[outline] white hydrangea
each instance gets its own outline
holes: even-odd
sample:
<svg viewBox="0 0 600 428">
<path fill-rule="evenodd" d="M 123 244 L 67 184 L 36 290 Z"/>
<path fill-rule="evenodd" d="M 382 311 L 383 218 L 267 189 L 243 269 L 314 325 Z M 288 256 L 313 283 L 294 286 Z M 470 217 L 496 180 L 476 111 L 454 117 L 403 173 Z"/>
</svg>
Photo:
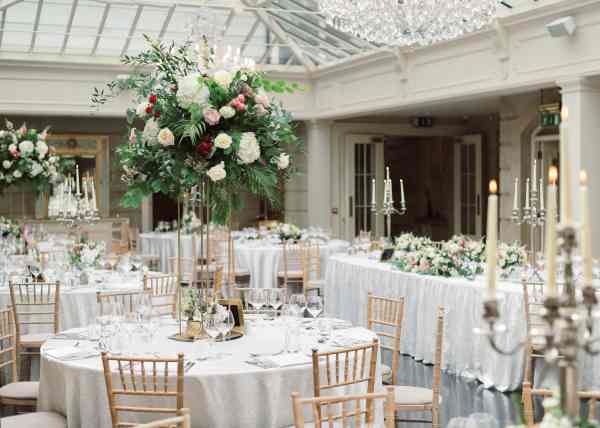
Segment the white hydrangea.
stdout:
<svg viewBox="0 0 600 428">
<path fill-rule="evenodd" d="M 208 87 L 200 82 L 201 74 L 196 73 L 185 76 L 177 81 L 177 99 L 179 103 L 183 108 L 187 108 L 194 103 L 195 103 L 201 106 L 207 105 L 210 93 Z"/>
<path fill-rule="evenodd" d="M 215 182 L 222 180 L 226 177 L 226 175 L 225 166 L 223 161 L 220 162 L 220 163 L 210 168 L 207 172 L 207 174 L 212 181 Z"/>
<path fill-rule="evenodd" d="M 18 179 L 22 177 L 22 172 L 20 170 L 16 170 L 13 172 L 13 176 Z"/>
<path fill-rule="evenodd" d="M 163 146 L 170 146 L 174 145 L 174 135 L 170 129 L 168 128 L 162 128 L 158 134 L 158 142 Z"/>
<path fill-rule="evenodd" d="M 233 77 L 231 73 L 225 70 L 219 70 L 214 73 L 213 78 L 216 82 L 218 84 L 224 88 L 224 89 L 228 89 L 233 79 Z"/>
<path fill-rule="evenodd" d="M 147 114 L 146 111 L 148 104 L 147 102 L 141 102 L 136 108 L 136 115 L 141 118 L 142 118 Z"/>
<path fill-rule="evenodd" d="M 252 132 L 246 132 L 241 135 L 239 150 L 237 154 L 240 162 L 244 164 L 250 164 L 259 159 L 261 153 L 259 144 L 254 133 Z"/>
<path fill-rule="evenodd" d="M 158 125 L 154 118 L 150 118 L 146 123 L 142 135 L 142 140 L 146 143 L 150 144 L 155 143 L 160 130 Z"/>
<path fill-rule="evenodd" d="M 34 177 L 38 175 L 43 172 L 43 167 L 37 162 L 33 162 L 32 164 L 30 173 L 31 177 Z"/>
<path fill-rule="evenodd" d="M 281 153 L 277 159 L 277 165 L 278 169 L 282 170 L 286 169 L 289 165 L 290 164 L 290 160 L 289 155 L 285 153 Z"/>
<path fill-rule="evenodd" d="M 228 134 L 224 133 L 219 133 L 221 134 L 218 134 L 214 141 L 217 148 L 226 149 L 230 147 L 232 143 L 232 139 Z"/>
<path fill-rule="evenodd" d="M 43 141 L 42 140 L 38 140 L 37 144 L 36 142 L 36 147 L 39 157 L 40 160 L 44 158 L 47 154 L 49 149 L 47 144 Z"/>
<path fill-rule="evenodd" d="M 7 169 L 11 168 L 12 164 L 12 161 L 6 160 L 4 160 L 2 164 L 5 169 Z"/>
<path fill-rule="evenodd" d="M 225 119 L 229 119 L 235 116 L 236 112 L 234 108 L 230 106 L 224 106 L 219 109 L 219 111 L 220 115 Z"/>
<path fill-rule="evenodd" d="M 33 142 L 29 140 L 25 140 L 20 143 L 19 144 L 19 148 L 20 152 L 24 155 L 28 155 L 34 151 L 35 146 Z"/>
</svg>

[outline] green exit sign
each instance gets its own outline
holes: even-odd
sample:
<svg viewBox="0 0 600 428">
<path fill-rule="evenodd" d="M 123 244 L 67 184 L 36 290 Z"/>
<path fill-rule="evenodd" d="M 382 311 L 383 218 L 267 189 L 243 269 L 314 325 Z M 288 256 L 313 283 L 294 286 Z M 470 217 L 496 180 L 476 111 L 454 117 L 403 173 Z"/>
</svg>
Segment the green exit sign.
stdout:
<svg viewBox="0 0 600 428">
<path fill-rule="evenodd" d="M 561 121 L 560 114 L 560 103 L 555 103 L 553 104 L 548 104 L 539 106 L 540 124 L 543 128 L 550 127 L 555 127 L 559 125 Z"/>
</svg>

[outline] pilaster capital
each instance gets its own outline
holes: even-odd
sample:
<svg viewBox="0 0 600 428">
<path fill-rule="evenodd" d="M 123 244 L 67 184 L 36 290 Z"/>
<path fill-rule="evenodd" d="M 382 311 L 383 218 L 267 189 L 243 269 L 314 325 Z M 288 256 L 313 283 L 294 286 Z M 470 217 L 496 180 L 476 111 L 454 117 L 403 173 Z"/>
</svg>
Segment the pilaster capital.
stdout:
<svg viewBox="0 0 600 428">
<path fill-rule="evenodd" d="M 584 76 L 566 76 L 557 80 L 556 83 L 561 89 L 561 94 L 569 94 L 581 92 L 595 92 L 600 93 L 600 86 L 588 77 Z"/>
</svg>

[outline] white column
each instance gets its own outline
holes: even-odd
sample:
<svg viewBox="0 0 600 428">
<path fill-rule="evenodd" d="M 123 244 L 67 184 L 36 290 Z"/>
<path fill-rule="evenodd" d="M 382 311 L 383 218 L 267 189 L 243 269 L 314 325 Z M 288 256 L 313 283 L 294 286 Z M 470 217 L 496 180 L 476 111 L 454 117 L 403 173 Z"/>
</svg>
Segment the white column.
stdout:
<svg viewBox="0 0 600 428">
<path fill-rule="evenodd" d="M 152 196 L 148 196 L 142 201 L 141 208 L 141 232 L 151 232 L 153 224 L 153 205 L 152 200 L 153 202 Z"/>
<path fill-rule="evenodd" d="M 307 199 L 308 207 L 308 225 L 329 228 L 331 227 L 331 173 L 331 132 L 332 122 L 328 121 L 318 121 L 314 120 L 306 123 L 307 128 L 306 137 L 306 143 L 307 163 L 306 168 L 308 195 Z"/>
<path fill-rule="evenodd" d="M 562 102 L 569 109 L 569 138 L 568 145 L 571 168 L 571 204 L 575 222 L 580 222 L 579 191 L 579 171 L 583 169 L 587 170 L 589 181 L 589 190 L 592 196 L 590 200 L 590 211 L 592 222 L 592 237 L 593 253 L 594 257 L 600 257 L 600 220 L 600 196 L 600 168 L 598 168 L 598 160 L 600 156 L 600 88 L 589 79 L 585 77 L 574 77 L 560 80 L 556 84 L 561 88 Z"/>
</svg>

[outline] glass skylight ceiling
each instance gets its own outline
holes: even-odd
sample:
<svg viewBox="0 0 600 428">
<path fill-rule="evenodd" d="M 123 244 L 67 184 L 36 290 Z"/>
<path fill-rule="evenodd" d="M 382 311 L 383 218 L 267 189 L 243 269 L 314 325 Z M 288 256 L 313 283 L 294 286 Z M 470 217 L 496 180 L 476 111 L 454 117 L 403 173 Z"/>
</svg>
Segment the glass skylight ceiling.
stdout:
<svg viewBox="0 0 600 428">
<path fill-rule="evenodd" d="M 154 0 L 0 0 L 0 53 L 5 59 L 16 56 L 33 59 L 46 55 L 49 59 L 64 60 L 88 57 L 90 62 L 116 63 L 120 55 L 138 53 L 144 46 L 143 33 L 167 41 L 183 42 L 193 29 L 196 34 L 205 34 L 222 46 L 230 45 L 235 49 L 240 48 L 244 56 L 253 58 L 259 64 L 299 66 L 309 70 L 317 66 L 339 60 L 377 48 L 375 45 L 339 32 L 326 25 L 313 0 L 188 0 L 182 1 Z"/>
</svg>

